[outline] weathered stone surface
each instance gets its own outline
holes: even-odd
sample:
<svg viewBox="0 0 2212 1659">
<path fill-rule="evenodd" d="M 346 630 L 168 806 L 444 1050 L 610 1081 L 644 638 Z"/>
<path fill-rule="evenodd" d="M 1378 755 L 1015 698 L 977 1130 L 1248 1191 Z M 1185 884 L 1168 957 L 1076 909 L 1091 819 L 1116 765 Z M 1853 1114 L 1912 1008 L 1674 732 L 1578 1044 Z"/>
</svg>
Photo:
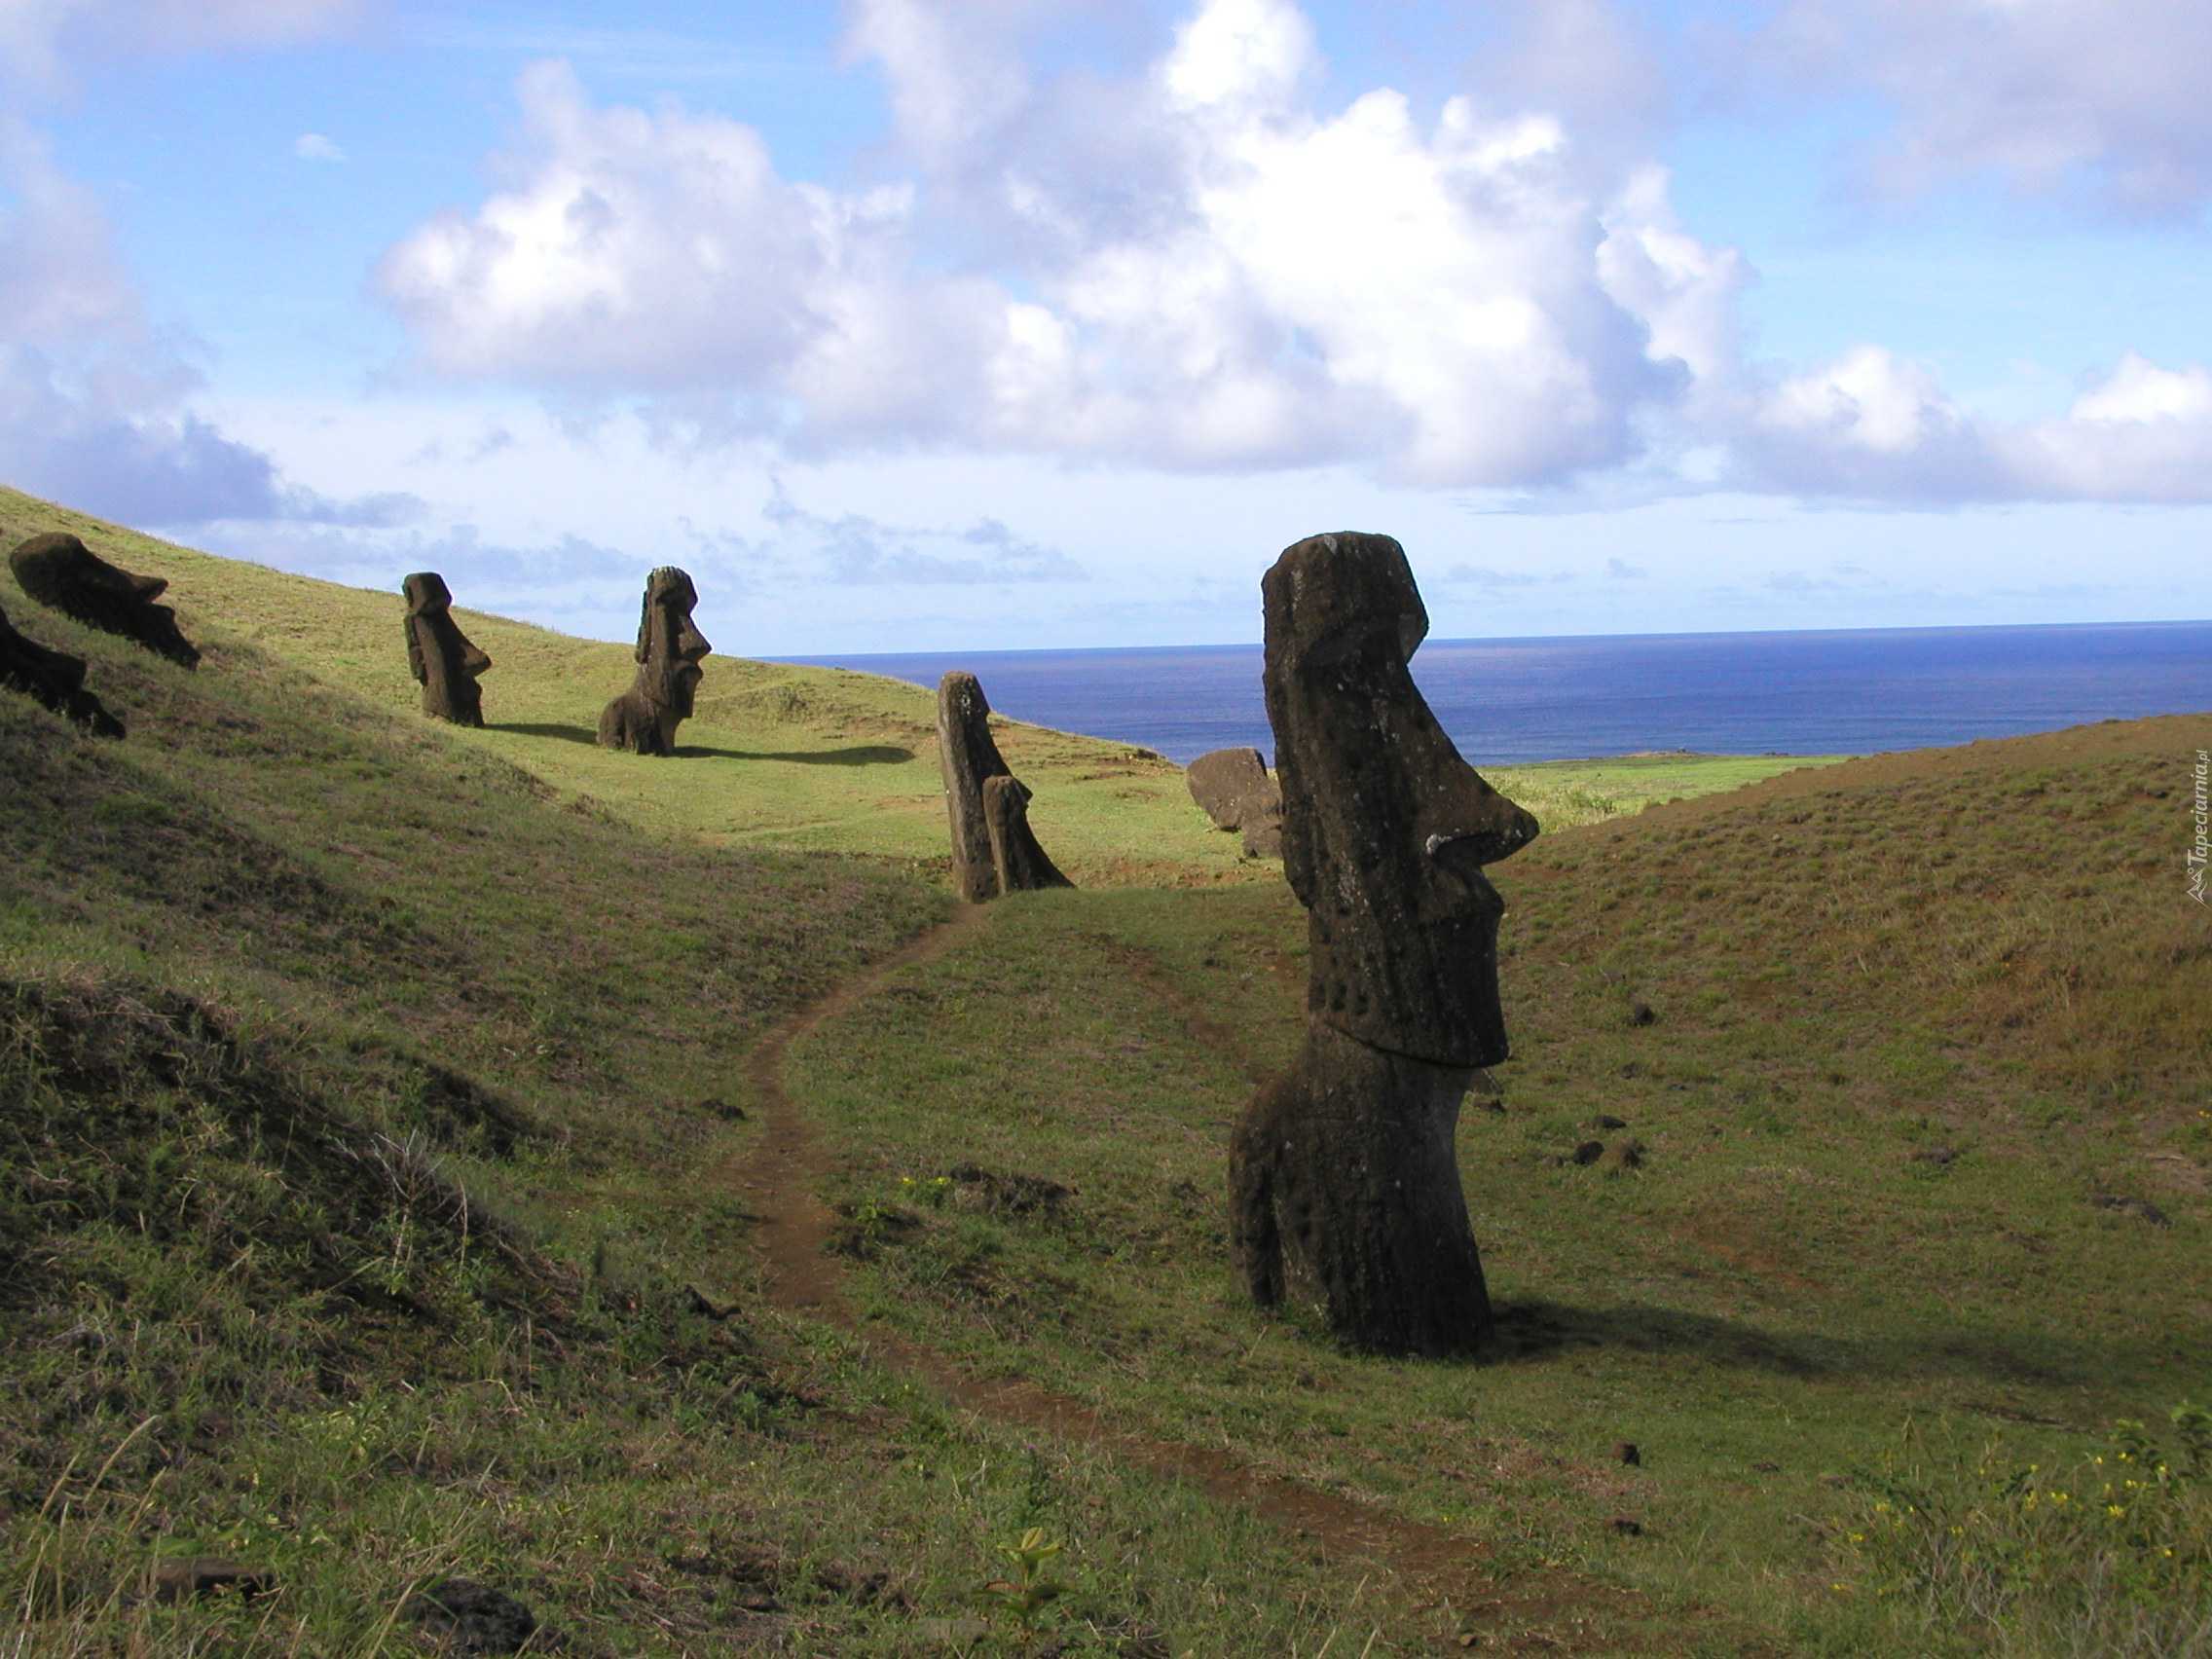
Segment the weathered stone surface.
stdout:
<svg viewBox="0 0 2212 1659">
<path fill-rule="evenodd" d="M 149 1569 L 148 1584 L 153 1599 L 159 1603 L 180 1603 L 229 1593 L 249 1600 L 269 1593 L 276 1586 L 274 1572 L 228 1558 L 204 1556 L 160 1561 Z"/>
<path fill-rule="evenodd" d="M 1186 783 L 1193 799 L 1221 830 L 1238 830 L 1245 827 L 1248 814 L 1265 803 L 1273 803 L 1279 812 L 1279 792 L 1257 749 L 1232 748 L 1210 752 L 1194 759 L 1186 770 Z"/>
<path fill-rule="evenodd" d="M 172 608 L 154 603 L 167 588 L 166 578 L 138 576 L 121 570 L 94 555 L 74 535 L 47 534 L 25 540 L 10 556 L 11 569 L 29 597 L 102 631 L 125 637 L 188 669 L 196 667 L 202 654 L 181 635 Z"/>
<path fill-rule="evenodd" d="M 1247 857 L 1280 858 L 1283 853 L 1283 816 L 1279 794 L 1256 804 L 1247 802 L 1242 821 L 1242 850 Z"/>
<path fill-rule="evenodd" d="M 481 690 L 476 681 L 493 666 L 490 658 L 462 634 L 451 614 L 452 595 L 442 576 L 434 572 L 416 572 L 405 577 L 401 588 L 407 604 L 404 627 L 411 674 L 423 689 L 422 704 L 424 715 L 472 727 L 482 727 Z"/>
<path fill-rule="evenodd" d="M 989 731 L 990 705 L 974 674 L 951 670 L 940 681 L 938 711 L 939 752 L 947 808 L 955 887 L 964 902 L 980 903 L 1005 892 L 1072 885 L 1040 847 L 1025 819 L 1031 793 L 1014 779 Z M 995 792 L 988 787 L 996 780 L 1006 780 Z"/>
<path fill-rule="evenodd" d="M 1512 854 L 1536 834 L 1536 822 L 1467 767 L 1427 708 L 1406 667 L 1428 623 L 1401 547 L 1388 537 L 1346 534 L 1314 537 L 1288 548 L 1265 577 L 1266 698 L 1276 744 L 1286 878 L 1309 912 L 1309 967 L 1308 1041 L 1291 1069 L 1257 1092 L 1237 1124 L 1231 1151 L 1232 1251 L 1250 1295 L 1265 1307 L 1297 1293 L 1318 1300 L 1341 1338 L 1383 1351 L 1448 1354 L 1477 1347 L 1493 1322 L 1453 1146 L 1461 1105 L 1477 1071 L 1508 1054 L 1496 984 L 1495 934 L 1504 904 L 1479 867 Z"/>
<path fill-rule="evenodd" d="M 983 785 L 983 815 L 998 892 L 1008 893 L 1072 885 L 1040 846 L 1025 816 L 1032 792 L 1010 774 L 987 778 Z"/>
<path fill-rule="evenodd" d="M 27 694 L 52 711 L 79 724 L 92 735 L 121 739 L 125 734 L 125 727 L 104 707 L 97 697 L 82 688 L 88 666 L 84 659 L 38 645 L 14 629 L 4 611 L 0 611 L 0 684 Z"/>
<path fill-rule="evenodd" d="M 505 1653 L 522 1651 L 539 1632 L 536 1617 L 526 1604 L 505 1593 L 464 1577 L 455 1576 L 441 1579 L 411 1595 L 401 1608 L 402 1615 L 456 1651 L 474 1653 Z"/>
<path fill-rule="evenodd" d="M 663 567 L 652 571 L 645 586 L 635 657 L 639 666 L 633 687 L 608 704 L 599 721 L 598 740 L 601 746 L 653 756 L 672 756 L 676 729 L 693 711 L 696 688 L 702 677 L 701 662 L 712 646 L 692 622 L 698 595 L 689 575 L 679 568 Z"/>
</svg>

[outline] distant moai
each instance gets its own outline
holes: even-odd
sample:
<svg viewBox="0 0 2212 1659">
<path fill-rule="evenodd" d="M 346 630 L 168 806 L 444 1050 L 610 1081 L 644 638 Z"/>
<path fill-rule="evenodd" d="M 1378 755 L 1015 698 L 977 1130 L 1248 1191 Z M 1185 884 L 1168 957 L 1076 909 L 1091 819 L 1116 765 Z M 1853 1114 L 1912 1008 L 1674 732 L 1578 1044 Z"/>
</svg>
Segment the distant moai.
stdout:
<svg viewBox="0 0 2212 1659">
<path fill-rule="evenodd" d="M 1042 849 L 1026 820 L 1031 792 L 1011 774 L 989 731 L 989 705 L 976 677 L 963 671 L 951 671 L 940 680 L 938 712 L 939 749 L 949 821 L 955 884 L 963 902 L 981 903 L 1004 893 L 1072 885 Z"/>
<path fill-rule="evenodd" d="M 1271 776 L 1257 749 L 1231 748 L 1210 752 L 1192 761 L 1185 773 L 1190 794 L 1219 830 L 1242 832 L 1245 854 L 1257 857 L 1281 857 L 1281 809 L 1280 786 Z"/>
<path fill-rule="evenodd" d="M 702 677 L 701 662 L 712 648 L 692 620 L 698 597 L 691 578 L 681 568 L 660 567 L 650 572 L 645 590 L 635 656 L 638 667 L 633 687 L 608 703 L 599 720 L 598 739 L 601 746 L 653 756 L 672 756 L 677 725 L 693 713 L 696 688 Z"/>
<path fill-rule="evenodd" d="M 491 659 L 462 634 L 451 614 L 452 595 L 441 574 L 418 571 L 403 578 L 402 590 L 407 607 L 404 624 L 410 671 L 421 687 L 424 714 L 469 727 L 482 727 L 481 689 L 476 681 L 493 666 Z"/>
<path fill-rule="evenodd" d="M 76 535 L 58 533 L 36 535 L 18 546 L 10 556 L 11 570 L 28 596 L 93 628 L 129 639 L 189 670 L 197 666 L 202 655 L 181 634 L 172 608 L 154 603 L 167 588 L 166 578 L 131 575 L 92 553 Z"/>
<path fill-rule="evenodd" d="M 1309 538 L 1287 549 L 1264 578 L 1265 690 L 1282 793 L 1285 876 L 1309 915 L 1308 1038 L 1295 1063 L 1249 1101 L 1233 1137 L 1230 1166 L 1232 1249 L 1238 1273 L 1256 1303 L 1272 1307 L 1293 1293 L 1317 1299 L 1341 1338 L 1379 1351 L 1446 1355 L 1477 1347 L 1493 1320 L 1453 1144 L 1462 1100 L 1478 1070 L 1507 1057 L 1494 948 L 1504 903 L 1481 870 L 1529 843 L 1538 824 L 1463 762 L 1414 684 L 1407 664 L 1428 622 L 1402 547 L 1390 537 L 1345 533 Z"/>
<path fill-rule="evenodd" d="M 38 645 L 16 630 L 4 612 L 0 610 L 0 684 L 24 693 L 97 737 L 122 738 L 126 730 L 94 695 L 82 688 L 88 666 L 84 659 Z"/>
</svg>

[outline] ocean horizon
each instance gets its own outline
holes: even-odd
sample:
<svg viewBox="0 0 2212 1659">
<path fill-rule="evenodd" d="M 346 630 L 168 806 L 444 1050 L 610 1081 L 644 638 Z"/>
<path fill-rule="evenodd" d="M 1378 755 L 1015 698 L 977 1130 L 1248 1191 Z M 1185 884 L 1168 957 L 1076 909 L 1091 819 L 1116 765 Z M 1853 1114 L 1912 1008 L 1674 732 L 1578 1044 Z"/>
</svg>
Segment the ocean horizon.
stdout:
<svg viewBox="0 0 2212 1659">
<path fill-rule="evenodd" d="M 1428 640 L 1411 661 L 1415 680 L 1465 758 L 1479 766 L 1673 751 L 1732 755 L 1876 753 L 2021 735 L 2098 720 L 2212 710 L 2212 620 L 1800 631 Z M 1182 764 L 1213 749 L 1245 745 L 1273 756 L 1261 689 L 1262 645 L 1240 645 L 814 655 L 772 660 L 879 674 L 933 688 L 946 670 L 976 673 L 994 710 L 1009 718 L 1152 749 Z"/>
</svg>

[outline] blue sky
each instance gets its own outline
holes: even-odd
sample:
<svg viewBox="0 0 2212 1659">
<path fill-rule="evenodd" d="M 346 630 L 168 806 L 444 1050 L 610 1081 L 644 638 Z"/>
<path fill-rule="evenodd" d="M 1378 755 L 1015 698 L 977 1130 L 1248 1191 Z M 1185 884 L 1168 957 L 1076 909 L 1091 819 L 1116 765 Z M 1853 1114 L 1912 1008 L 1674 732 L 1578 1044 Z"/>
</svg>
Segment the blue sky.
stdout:
<svg viewBox="0 0 2212 1659">
<path fill-rule="evenodd" d="M 842 6 L 440 7 L 350 0 L 0 0 L 0 479 L 193 543 L 369 586 L 437 568 L 464 604 L 619 638 L 651 565 L 690 568 L 709 635 L 749 655 L 1256 640 L 1258 575 L 1284 543 L 1319 529 L 1383 530 L 1405 541 L 1441 636 L 2202 617 L 2212 501 L 2212 340 L 2202 294 L 2212 179 L 2212 0 L 1775 0 L 1761 7 L 1569 0 L 1329 5 L 1279 0 L 854 0 Z"/>
</svg>

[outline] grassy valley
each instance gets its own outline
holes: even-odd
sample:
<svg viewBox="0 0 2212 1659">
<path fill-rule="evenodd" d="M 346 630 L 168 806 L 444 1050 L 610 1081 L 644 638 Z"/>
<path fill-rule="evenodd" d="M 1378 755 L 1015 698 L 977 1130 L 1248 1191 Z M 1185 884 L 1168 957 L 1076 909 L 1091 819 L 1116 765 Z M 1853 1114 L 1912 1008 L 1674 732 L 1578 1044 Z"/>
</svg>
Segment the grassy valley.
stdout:
<svg viewBox="0 0 2212 1659">
<path fill-rule="evenodd" d="M 63 528 L 126 568 L 163 575 L 205 662 L 192 675 L 30 603 L 0 571 L 0 608 L 40 642 L 83 655 L 128 740 L 89 740 L 17 694 L 0 696 L 0 1510 L 12 1644 L 23 1652 L 412 1652 L 435 1647 L 408 1598 L 455 1572 L 519 1595 L 570 1651 L 1377 1653 L 1435 1650 L 2212 1653 L 2212 1326 L 2205 1191 L 2212 1168 L 2212 930 L 2179 874 L 2199 715 L 1835 764 L 1654 756 L 1493 773 L 1546 822 L 1547 835 L 1505 866 L 1504 993 L 1517 1054 L 1467 1106 L 1458 1148 L 1504 1335 L 1480 1365 L 1378 1361 L 1243 1306 L 1227 1272 L 1221 1190 L 1229 1124 L 1302 1030 L 1305 919 L 1278 877 L 1190 805 L 1178 768 L 1130 747 L 1001 722 L 1041 839 L 1081 886 L 951 917 L 930 693 L 867 676 L 713 657 L 678 759 L 645 761 L 589 741 L 631 652 L 469 612 L 461 625 L 494 658 L 481 733 L 424 721 L 401 649 L 398 600 L 207 557 L 0 491 L 0 541 Z M 846 1310 L 795 1306 L 769 1264 L 793 1245 L 798 1176 L 833 1212 L 823 1266 Z M 269 1575 L 267 1594 L 169 1595 L 180 1563 L 219 1555 Z M 1055 1544 L 1033 1596 L 1009 1550 L 1032 1528 Z"/>
</svg>

